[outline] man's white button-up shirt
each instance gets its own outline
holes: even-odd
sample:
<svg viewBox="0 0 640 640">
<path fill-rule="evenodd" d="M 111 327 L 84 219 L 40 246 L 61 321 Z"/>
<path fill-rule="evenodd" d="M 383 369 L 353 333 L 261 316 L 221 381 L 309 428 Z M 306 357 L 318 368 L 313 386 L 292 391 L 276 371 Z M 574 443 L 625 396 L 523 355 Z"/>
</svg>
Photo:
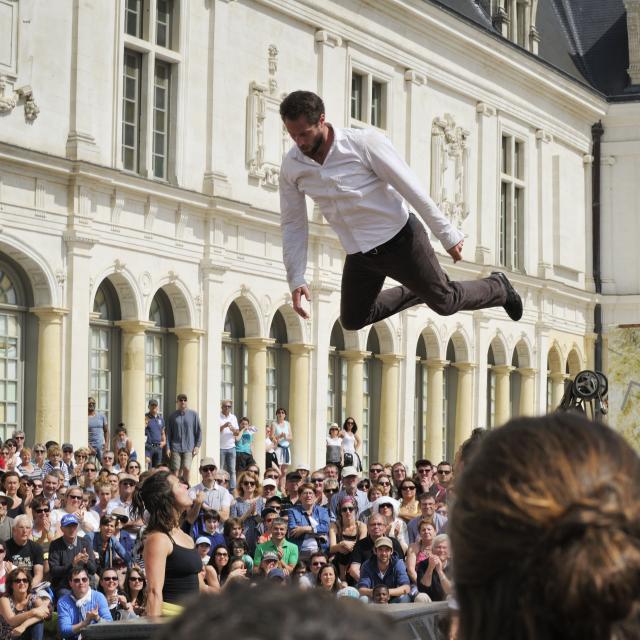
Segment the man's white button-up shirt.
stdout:
<svg viewBox="0 0 640 640">
<path fill-rule="evenodd" d="M 280 175 L 280 196 L 284 262 L 291 291 L 306 283 L 304 275 L 307 263 L 308 225 L 305 195 L 312 197 L 337 235 L 347 254 L 369 251 L 391 239 L 401 230 L 408 220 L 407 201 L 447 250 L 462 241 L 464 235 L 452 225 L 422 188 L 414 174 L 386 137 L 374 129 L 334 129 L 334 140 L 322 166 L 306 156 L 295 145 L 283 159 Z"/>
</svg>

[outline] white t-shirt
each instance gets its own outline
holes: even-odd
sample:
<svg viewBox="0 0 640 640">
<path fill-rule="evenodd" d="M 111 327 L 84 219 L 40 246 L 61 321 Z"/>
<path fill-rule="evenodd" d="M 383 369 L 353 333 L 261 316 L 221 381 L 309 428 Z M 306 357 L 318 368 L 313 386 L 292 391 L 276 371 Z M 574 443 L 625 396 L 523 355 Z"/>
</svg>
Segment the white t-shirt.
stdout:
<svg viewBox="0 0 640 640">
<path fill-rule="evenodd" d="M 220 450 L 235 449 L 235 437 L 233 431 L 229 427 L 225 427 L 220 433 Z M 239 430 L 239 425 L 236 416 L 230 413 L 227 417 L 221 413 L 220 416 L 220 426 L 228 422 L 232 425 L 233 429 Z"/>
</svg>

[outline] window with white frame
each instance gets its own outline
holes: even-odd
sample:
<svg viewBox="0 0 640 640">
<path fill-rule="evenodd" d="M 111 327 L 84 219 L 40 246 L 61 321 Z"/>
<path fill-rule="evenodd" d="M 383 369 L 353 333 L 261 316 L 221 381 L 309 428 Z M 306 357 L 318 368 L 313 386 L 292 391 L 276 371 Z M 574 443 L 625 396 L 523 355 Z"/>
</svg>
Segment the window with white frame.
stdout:
<svg viewBox="0 0 640 640">
<path fill-rule="evenodd" d="M 498 255 L 499 264 L 514 271 L 521 271 L 523 267 L 523 236 L 525 205 L 525 142 L 512 135 L 503 133 L 501 148 L 501 164 L 499 232 Z"/>
<path fill-rule="evenodd" d="M 121 151 L 121 162 L 124 169 L 150 178 L 171 181 L 175 173 L 173 152 L 176 138 L 174 108 L 176 97 L 177 73 L 182 60 L 179 50 L 178 23 L 179 0 L 126 0 L 124 8 L 124 44 L 123 67 Z"/>
<path fill-rule="evenodd" d="M 369 72 L 353 69 L 351 77 L 350 117 L 352 125 L 357 126 L 367 125 L 383 129 L 387 127 L 387 92 L 388 83 Z"/>
</svg>

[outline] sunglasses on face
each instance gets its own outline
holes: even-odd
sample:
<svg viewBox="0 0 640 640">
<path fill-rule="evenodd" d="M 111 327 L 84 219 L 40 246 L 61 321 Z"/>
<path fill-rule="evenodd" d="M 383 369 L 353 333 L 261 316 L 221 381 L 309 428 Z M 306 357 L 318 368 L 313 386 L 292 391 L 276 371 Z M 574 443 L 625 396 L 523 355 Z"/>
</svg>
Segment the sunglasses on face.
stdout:
<svg viewBox="0 0 640 640">
<path fill-rule="evenodd" d="M 27 584 L 29 583 L 29 579 L 27 578 L 17 578 L 12 582 L 19 584 Z"/>
<path fill-rule="evenodd" d="M 438 470 L 437 473 L 441 475 L 448 475 L 452 473 L 452 471 L 450 470 Z"/>
<path fill-rule="evenodd" d="M 142 577 L 138 576 L 130 576 L 129 579 L 129 581 L 142 582 L 145 580 Z"/>
<path fill-rule="evenodd" d="M 414 486 L 410 486 L 406 485 L 408 486 L 403 486 L 401 489 L 401 491 L 415 491 L 416 489 L 416 487 Z"/>
<path fill-rule="evenodd" d="M 104 581 L 113 582 L 111 581 L 116 582 L 118 581 L 118 577 L 116 576 L 103 576 L 102 579 Z"/>
<path fill-rule="evenodd" d="M 254 486 L 257 484 L 253 481 L 244 481 L 242 484 L 245 486 Z"/>
<path fill-rule="evenodd" d="M 354 507 L 344 507 L 340 509 L 342 513 L 351 512 L 355 511 Z"/>
<path fill-rule="evenodd" d="M 84 577 L 82 578 L 75 578 L 71 581 L 76 584 L 81 584 L 88 583 L 89 580 L 88 577 Z"/>
<path fill-rule="evenodd" d="M 50 512 L 50 509 L 46 508 L 42 508 L 38 509 L 35 509 L 35 513 L 37 514 L 48 513 Z"/>
</svg>

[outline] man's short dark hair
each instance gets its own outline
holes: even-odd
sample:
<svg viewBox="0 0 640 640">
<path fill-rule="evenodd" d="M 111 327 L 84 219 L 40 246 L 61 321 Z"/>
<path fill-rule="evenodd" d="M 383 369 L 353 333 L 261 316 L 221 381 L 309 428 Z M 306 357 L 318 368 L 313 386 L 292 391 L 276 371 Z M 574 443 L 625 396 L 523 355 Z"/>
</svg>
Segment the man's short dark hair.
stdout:
<svg viewBox="0 0 640 640">
<path fill-rule="evenodd" d="M 305 91 L 294 91 L 285 97 L 281 103 L 279 109 L 282 120 L 296 120 L 303 115 L 310 124 L 317 124 L 321 115 L 325 113 L 325 107 L 321 98 L 313 92 Z"/>
<path fill-rule="evenodd" d="M 232 584 L 217 596 L 203 595 L 189 604 L 183 614 L 164 625 L 156 640 L 185 640 L 202 635 L 202 630 L 207 628 L 216 629 L 216 636 L 223 638 L 260 638 L 264 640 L 341 640 L 345 638 L 352 640 L 366 640 L 381 637 L 407 638 L 401 629 L 393 626 L 390 618 L 353 598 L 338 598 L 319 589 L 304 590 L 288 587 L 280 589 L 254 588 L 236 583 Z"/>
<path fill-rule="evenodd" d="M 186 394 L 179 394 L 177 397 L 177 401 L 187 401 L 188 399 Z"/>
<path fill-rule="evenodd" d="M 418 459 L 415 464 L 415 468 L 418 469 L 426 466 L 433 467 L 433 464 L 427 459 Z"/>
</svg>

